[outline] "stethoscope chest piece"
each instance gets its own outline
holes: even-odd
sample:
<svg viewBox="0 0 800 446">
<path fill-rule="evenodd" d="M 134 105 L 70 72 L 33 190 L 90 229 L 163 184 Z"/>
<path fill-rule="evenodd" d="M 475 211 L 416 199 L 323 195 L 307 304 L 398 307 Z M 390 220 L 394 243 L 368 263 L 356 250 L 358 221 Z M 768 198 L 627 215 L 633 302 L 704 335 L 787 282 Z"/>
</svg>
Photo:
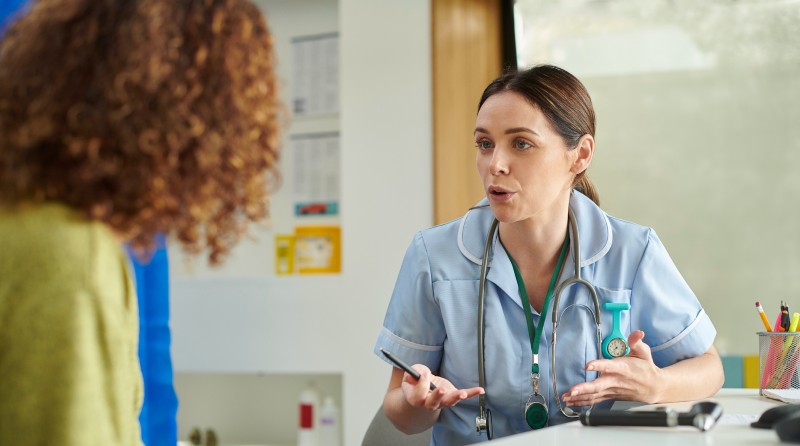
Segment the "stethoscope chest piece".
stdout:
<svg viewBox="0 0 800 446">
<path fill-rule="evenodd" d="M 476 419 L 476 430 L 479 435 L 484 431 L 486 431 L 488 440 L 493 440 L 492 418 L 490 409 L 486 408 L 486 409 L 480 412 Z"/>
</svg>

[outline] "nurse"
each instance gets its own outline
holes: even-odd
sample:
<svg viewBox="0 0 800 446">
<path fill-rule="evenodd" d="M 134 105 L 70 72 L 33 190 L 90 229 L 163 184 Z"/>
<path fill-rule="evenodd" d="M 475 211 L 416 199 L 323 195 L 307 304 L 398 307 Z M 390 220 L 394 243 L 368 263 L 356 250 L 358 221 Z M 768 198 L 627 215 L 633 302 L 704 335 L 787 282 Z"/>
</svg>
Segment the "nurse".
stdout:
<svg viewBox="0 0 800 446">
<path fill-rule="evenodd" d="M 531 375 L 534 352 L 538 354 L 539 379 L 538 392 L 548 412 L 544 426 L 571 421 L 559 407 L 578 411 L 590 405 L 608 406 L 615 400 L 633 400 L 651 403 L 702 399 L 717 393 L 723 382 L 722 364 L 713 343 L 717 331 L 652 229 L 609 216 L 599 206 L 598 194 L 586 174 L 595 152 L 595 117 L 589 93 L 578 79 L 559 67 L 540 65 L 527 70 L 503 75 L 488 85 L 480 100 L 474 133 L 478 171 L 487 197 L 460 219 L 416 233 L 406 253 L 374 351 L 379 356 L 382 347 L 413 366 L 421 375 L 419 380 L 394 367 L 382 407 L 396 427 L 409 435 L 433 427 L 431 444 L 469 444 L 487 439 L 487 431 L 475 431 L 480 399 L 491 412 L 494 438 L 532 430 L 525 411 L 533 394 Z M 568 215 L 570 208 L 574 214 L 580 241 L 580 276 L 591 283 L 599 297 L 602 338 L 608 337 L 613 325 L 611 311 L 602 310 L 604 303 L 630 304 L 630 310 L 620 312 L 619 325 L 631 350 L 628 355 L 605 360 L 598 349 L 594 304 L 585 287 L 568 286 L 559 298 L 556 348 L 551 348 L 553 290 L 574 274 Z M 500 222 L 490 242 L 484 306 L 484 364 L 479 364 L 477 348 L 479 276 L 488 231 L 494 218 Z M 550 359 L 556 354 L 557 386 L 553 386 Z M 479 368 L 485 369 L 485 387 L 479 387 Z"/>
</svg>

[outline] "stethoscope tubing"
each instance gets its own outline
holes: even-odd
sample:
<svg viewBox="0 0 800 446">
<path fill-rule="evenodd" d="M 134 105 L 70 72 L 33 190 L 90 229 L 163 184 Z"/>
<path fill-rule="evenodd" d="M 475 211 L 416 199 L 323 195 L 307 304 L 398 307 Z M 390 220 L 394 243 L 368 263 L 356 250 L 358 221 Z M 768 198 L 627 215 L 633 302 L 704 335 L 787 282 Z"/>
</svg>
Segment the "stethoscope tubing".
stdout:
<svg viewBox="0 0 800 446">
<path fill-rule="evenodd" d="M 586 280 L 580 277 L 580 244 L 577 223 L 573 210 L 569 206 L 568 211 L 568 220 L 571 233 L 572 252 L 574 267 L 574 275 L 560 284 L 555 290 L 552 311 L 553 330 L 551 340 L 551 371 L 554 395 L 562 414 L 568 417 L 577 417 L 578 413 L 567 407 L 562 406 L 560 399 L 558 398 L 556 368 L 556 357 L 555 353 L 558 318 L 558 305 L 562 291 L 567 287 L 576 284 L 582 285 L 588 289 L 594 303 L 597 341 L 597 351 L 600 351 L 602 342 L 601 337 L 599 300 L 592 284 Z M 491 246 L 499 224 L 498 220 L 494 218 L 487 234 L 480 271 L 478 299 L 477 335 L 478 339 L 478 357 L 479 365 L 478 370 L 479 386 L 486 389 L 485 380 L 484 340 L 485 318 L 484 314 L 485 298 L 485 286 L 488 270 L 488 259 Z M 479 395 L 479 419 L 487 420 L 488 411 L 486 407 L 486 393 Z"/>
<path fill-rule="evenodd" d="M 478 299 L 479 303 L 478 308 L 478 336 L 479 386 L 485 389 L 485 371 L 484 348 L 484 330 L 485 326 L 484 313 L 484 303 L 485 299 L 484 292 L 488 269 L 488 258 L 491 245 L 491 241 L 500 222 L 495 218 L 490 227 L 484 249 L 480 272 L 479 291 Z M 480 417 L 486 419 L 485 409 L 486 405 L 486 401 L 485 393 L 479 395 Z"/>
<path fill-rule="evenodd" d="M 600 313 L 599 300 L 593 285 L 586 280 L 581 278 L 580 273 L 580 242 L 576 219 L 571 206 L 568 211 L 570 229 L 571 233 L 571 243 L 574 243 L 573 255 L 574 271 L 574 275 L 560 284 L 555 291 L 552 310 L 551 363 L 551 371 L 554 396 L 561 412 L 568 417 L 577 417 L 579 414 L 567 406 L 562 406 L 558 393 L 557 386 L 556 353 L 556 345 L 559 301 L 562 294 L 563 290 L 572 285 L 578 284 L 584 286 L 589 292 L 595 307 L 594 313 L 596 326 L 597 348 L 598 353 L 601 350 L 602 340 L 600 325 Z"/>
</svg>

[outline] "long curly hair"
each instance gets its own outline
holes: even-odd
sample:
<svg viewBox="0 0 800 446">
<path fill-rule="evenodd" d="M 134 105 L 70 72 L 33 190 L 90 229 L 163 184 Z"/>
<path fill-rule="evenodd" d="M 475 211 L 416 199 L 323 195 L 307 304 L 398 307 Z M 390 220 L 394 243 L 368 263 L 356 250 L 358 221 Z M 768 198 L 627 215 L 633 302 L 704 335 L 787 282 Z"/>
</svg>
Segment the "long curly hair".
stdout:
<svg viewBox="0 0 800 446">
<path fill-rule="evenodd" d="M 248 0 L 36 0 L 25 15 L 10 26 L 0 44 L 0 202 L 10 205 L 33 202 L 61 202 L 84 213 L 88 219 L 104 222 L 142 255 L 153 249 L 157 234 L 175 235 L 186 251 L 195 254 L 208 250 L 209 263 L 220 263 L 252 222 L 268 217 L 269 194 L 280 180 L 276 165 L 280 151 L 280 132 L 286 113 L 278 98 L 273 40 L 261 12 Z"/>
</svg>

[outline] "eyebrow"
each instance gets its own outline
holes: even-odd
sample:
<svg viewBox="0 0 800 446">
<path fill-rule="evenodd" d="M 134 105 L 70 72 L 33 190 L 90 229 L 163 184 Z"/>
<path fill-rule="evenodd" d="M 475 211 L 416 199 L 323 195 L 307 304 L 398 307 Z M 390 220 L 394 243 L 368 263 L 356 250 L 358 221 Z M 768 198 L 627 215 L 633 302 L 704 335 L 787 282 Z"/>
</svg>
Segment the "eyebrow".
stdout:
<svg viewBox="0 0 800 446">
<path fill-rule="evenodd" d="M 505 134 L 524 133 L 528 133 L 532 134 L 536 136 L 542 136 L 535 131 L 531 129 L 524 127 L 516 127 L 508 129 L 504 132 Z M 477 127 L 473 133 L 484 133 L 488 134 L 489 132 L 485 129 L 481 127 Z"/>
</svg>

